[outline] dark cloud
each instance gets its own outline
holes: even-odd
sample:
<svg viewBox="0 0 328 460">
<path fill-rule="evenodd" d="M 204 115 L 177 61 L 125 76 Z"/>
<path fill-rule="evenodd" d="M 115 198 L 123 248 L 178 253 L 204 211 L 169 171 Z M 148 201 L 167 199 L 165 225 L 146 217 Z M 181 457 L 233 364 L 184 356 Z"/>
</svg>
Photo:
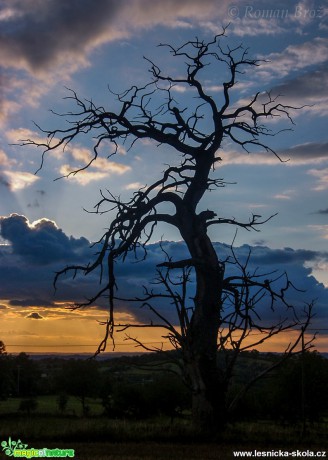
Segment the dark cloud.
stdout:
<svg viewBox="0 0 328 460">
<path fill-rule="evenodd" d="M 26 316 L 26 318 L 35 319 L 40 320 L 38 319 L 43 319 L 43 316 L 36 312 L 33 312 Z"/>
<path fill-rule="evenodd" d="M 0 175 L 0 186 L 5 186 L 6 188 L 10 188 L 10 184 L 4 177 Z"/>
<path fill-rule="evenodd" d="M 257 240 L 253 240 L 252 243 L 253 245 L 258 246 L 262 246 L 267 244 L 267 241 L 263 239 L 255 239 Z"/>
<path fill-rule="evenodd" d="M 328 261 L 328 253 L 323 254 L 316 251 L 306 250 L 302 249 L 298 250 L 295 250 L 291 248 L 277 249 L 269 249 L 268 247 L 262 246 L 251 248 L 246 245 L 238 248 L 238 254 L 243 255 L 243 253 L 248 253 L 250 248 L 252 253 L 252 264 L 260 266 L 273 265 L 278 265 L 282 266 L 289 265 L 302 264 L 306 262 L 310 262 L 318 259 L 318 257 L 324 256 Z"/>
<path fill-rule="evenodd" d="M 315 214 L 328 215 L 328 208 L 326 209 L 324 209 L 316 211 Z"/>
<path fill-rule="evenodd" d="M 0 37 L 0 44 L 4 58 L 10 62 L 12 58 L 23 61 L 32 72 L 36 70 L 43 69 L 56 64 L 64 50 L 68 54 L 72 54 L 87 47 L 115 21 L 117 9 L 121 8 L 120 3 L 113 0 L 102 0 L 95 2 L 91 0 L 72 0 L 68 2 L 60 0 L 35 1 L 31 0 L 16 0 L 4 2 L 13 10 L 12 16 L 2 24 L 2 31 Z"/>
<path fill-rule="evenodd" d="M 328 142 L 306 142 L 308 143 L 298 144 L 288 148 L 282 149 L 277 149 L 276 152 L 280 158 L 287 162 L 287 164 L 291 166 L 306 165 L 310 165 L 327 162 L 328 160 Z M 229 152 L 222 155 L 224 160 L 224 164 L 244 164 L 261 165 L 265 164 L 267 165 L 280 164 L 274 156 L 268 156 L 266 152 L 253 152 L 251 156 L 246 153 L 234 151 Z"/>
<path fill-rule="evenodd" d="M 78 275 L 72 279 L 73 273 L 62 277 L 59 282 L 55 293 L 53 287 L 54 273 L 72 263 L 85 264 L 89 262 L 97 251 L 96 247 L 91 249 L 86 239 L 69 237 L 51 221 L 42 220 L 32 226 L 24 216 L 12 215 L 1 220 L 1 235 L 11 243 L 7 246 L 0 246 L 0 299 L 11 299 L 10 306 L 34 306 L 51 307 L 58 301 L 69 303 L 81 302 L 95 294 L 99 288 L 99 273 L 94 273 L 87 276 Z M 233 249 L 240 262 L 246 261 L 251 250 L 251 257 L 248 267 L 249 271 L 266 274 L 274 272 L 281 273 L 286 272 L 296 288 L 302 289 L 302 292 L 291 289 L 289 296 L 290 302 L 303 308 L 304 303 L 316 299 L 316 324 L 328 319 L 328 290 L 312 276 L 312 267 L 321 262 L 328 263 L 328 253 L 301 249 L 297 250 L 291 248 L 271 249 L 265 246 L 253 246 L 244 245 Z M 131 253 L 124 262 L 116 265 L 116 279 L 119 290 L 117 295 L 123 298 L 142 296 L 144 285 L 159 292 L 160 286 L 152 284 L 156 276 L 156 266 L 164 260 L 167 253 L 174 260 L 184 259 L 189 256 L 184 242 L 165 242 L 147 245 L 147 259 L 138 263 Z M 150 321 L 150 312 L 146 308 L 140 309 L 140 304 L 121 301 L 118 304 L 118 310 L 131 312 L 138 320 Z M 171 320 L 175 322 L 175 312 L 170 302 L 156 302 L 156 308 Z M 226 244 L 214 243 L 215 248 L 222 261 L 231 256 L 231 248 Z M 265 303 L 261 306 L 263 318 L 271 318 L 272 314 Z M 188 294 L 191 307 L 195 284 L 192 279 Z M 235 265 L 231 264 L 226 267 L 226 277 L 235 272 Z M 106 310 L 107 298 L 97 301 L 97 306 Z M 282 287 L 282 281 L 277 281 L 277 290 Z M 141 259 L 144 253 L 139 253 Z"/>
<path fill-rule="evenodd" d="M 290 97 L 294 99 L 304 100 L 304 97 L 311 98 L 321 98 L 327 93 L 328 85 L 328 65 L 327 63 L 318 69 L 307 72 L 296 77 L 288 80 L 278 86 L 274 87 L 274 92 L 282 95 L 283 96 Z"/>
<path fill-rule="evenodd" d="M 202 5 L 196 0 L 185 0 L 177 3 L 173 0 L 164 0 L 157 2 L 146 0 L 123 0 L 119 2 L 115 0 L 68 0 L 4 0 L 3 3 L 12 14 L 2 24 L 2 31 L 0 35 L 0 55 L 3 61 L 15 67 L 20 66 L 25 66 L 33 73 L 39 70 L 47 70 L 64 60 L 68 65 L 78 61 L 82 63 L 89 51 L 93 48 L 102 44 L 119 38 L 128 37 L 133 29 L 153 26 L 160 23 L 170 23 L 179 17 L 192 18 L 198 15 L 203 18 L 218 10 L 218 6 L 214 0 L 203 0 Z"/>
<path fill-rule="evenodd" d="M 320 143 L 312 142 L 301 144 L 277 152 L 278 154 L 283 156 L 283 158 L 290 158 L 291 160 L 295 160 L 310 162 L 317 160 L 328 160 L 328 142 Z"/>
<path fill-rule="evenodd" d="M 89 260 L 94 250 L 90 250 L 90 243 L 84 238 L 69 237 L 51 221 L 43 219 L 31 225 L 25 216 L 14 214 L 8 217 L 0 217 L 0 237 L 4 238 L 9 244 L 0 246 L 0 299 L 11 299 L 11 304 L 18 306 L 51 306 L 55 300 L 63 298 L 68 301 L 72 301 L 78 297 L 78 279 L 75 283 L 76 288 L 74 291 L 74 282 L 62 283 L 61 296 L 54 297 L 53 280 L 56 272 L 69 263 L 83 263 Z"/>
<path fill-rule="evenodd" d="M 306 112 L 311 113 L 319 116 L 323 116 L 327 114 L 328 75 L 328 60 L 325 64 L 320 66 L 320 68 L 304 73 L 293 78 L 287 79 L 282 83 L 274 87 L 269 89 L 271 94 L 274 96 L 283 96 L 280 101 L 284 104 L 303 108 L 295 115 Z"/>
<path fill-rule="evenodd" d="M 78 240 L 74 238 L 67 237 L 62 230 L 58 228 L 54 222 L 46 219 L 41 220 L 31 226 L 27 218 L 24 216 L 13 214 L 11 216 L 0 218 L 1 231 L 0 236 L 11 243 L 13 253 L 18 255 L 30 263 L 41 264 L 53 263 L 57 261 L 72 259 L 74 261 L 80 251 L 88 247 L 88 243 L 86 239 L 82 238 Z"/>
<path fill-rule="evenodd" d="M 312 270 L 308 265 L 312 263 L 314 265 L 318 260 L 328 262 L 328 253 L 300 249 L 296 250 L 290 248 L 278 249 L 273 249 L 263 246 L 252 246 L 244 245 L 233 249 L 240 262 L 245 262 L 251 252 L 250 261 L 248 267 L 250 273 L 255 272 L 266 275 L 272 273 L 268 278 L 275 278 L 286 271 L 290 279 L 298 290 L 292 288 L 289 293 L 288 299 L 291 303 L 299 306 L 302 310 L 305 303 L 316 299 L 317 318 L 328 318 L 328 311 L 326 307 L 328 300 L 328 290 L 312 276 Z M 127 293 L 132 296 L 140 294 L 140 287 L 144 285 L 149 287 L 151 282 L 155 277 L 156 265 L 165 259 L 165 255 L 158 243 L 149 245 L 146 262 L 134 263 L 132 256 L 128 257 L 126 263 L 117 266 L 117 281 L 122 297 Z M 188 258 L 188 253 L 184 243 L 180 242 L 163 242 L 161 247 L 175 260 Z M 219 243 L 214 243 L 215 249 L 222 261 L 232 256 L 230 246 Z M 164 315 L 174 320 L 171 305 L 156 302 L 156 305 Z M 262 309 L 262 317 L 270 319 L 272 315 L 264 302 L 259 308 Z M 149 319 L 149 312 L 145 309 L 137 311 L 138 319 L 143 320 Z M 235 272 L 235 266 L 228 264 L 226 268 L 226 277 Z M 283 276 L 276 284 L 276 289 L 281 289 L 286 281 Z M 191 307 L 195 284 L 191 283 L 189 294 Z M 152 285 L 153 290 L 158 292 L 160 286 Z"/>
</svg>

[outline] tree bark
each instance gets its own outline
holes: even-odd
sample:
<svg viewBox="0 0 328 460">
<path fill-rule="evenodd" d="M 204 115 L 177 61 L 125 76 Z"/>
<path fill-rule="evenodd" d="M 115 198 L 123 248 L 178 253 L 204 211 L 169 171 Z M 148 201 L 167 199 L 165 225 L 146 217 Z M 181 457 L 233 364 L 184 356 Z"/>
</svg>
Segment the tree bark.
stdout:
<svg viewBox="0 0 328 460">
<path fill-rule="evenodd" d="M 225 395 L 224 380 L 220 374 L 217 365 L 217 341 L 220 316 L 223 271 L 218 263 L 214 267 L 209 265 L 205 258 L 203 267 L 196 269 L 197 287 L 194 312 L 189 333 L 188 347 L 190 350 L 191 366 L 186 368 L 191 370 L 192 392 L 193 390 L 193 419 L 195 424 L 201 428 L 207 430 L 223 423 L 225 417 L 224 413 Z"/>
<path fill-rule="evenodd" d="M 217 341 L 220 322 L 224 269 L 207 234 L 205 221 L 192 210 L 187 208 L 182 215 L 183 223 L 180 227 L 181 234 L 187 244 L 192 259 L 199 262 L 195 262 L 196 286 L 197 286 L 194 301 L 194 310 L 183 351 L 184 360 L 187 377 L 192 387 L 192 401 L 193 421 L 196 427 L 204 431 L 214 430 L 220 426 L 224 425 L 225 419 L 225 398 L 226 390 L 224 377 L 219 371 L 217 364 Z"/>
</svg>

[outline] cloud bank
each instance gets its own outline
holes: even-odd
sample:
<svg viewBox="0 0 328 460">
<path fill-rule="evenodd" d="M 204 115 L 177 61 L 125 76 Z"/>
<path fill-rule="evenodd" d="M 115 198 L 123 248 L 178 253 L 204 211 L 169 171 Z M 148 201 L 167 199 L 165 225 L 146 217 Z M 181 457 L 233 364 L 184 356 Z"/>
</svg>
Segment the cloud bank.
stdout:
<svg viewBox="0 0 328 460">
<path fill-rule="evenodd" d="M 99 281 L 98 274 L 74 279 L 65 276 L 60 282 L 55 296 L 52 284 L 55 272 L 71 263 L 84 264 L 90 261 L 96 249 L 90 249 L 90 243 L 84 238 L 69 237 L 51 221 L 44 219 L 31 224 L 25 217 L 17 214 L 1 218 L 1 236 L 9 244 L 0 246 L 0 275 L 2 282 L 0 286 L 0 303 L 24 308 L 33 306 L 42 308 L 53 307 L 60 303 L 61 307 L 77 301 L 83 301 L 99 289 Z M 249 270 L 253 271 L 257 268 L 264 273 L 270 273 L 276 269 L 279 273 L 286 271 L 294 285 L 304 291 L 290 290 L 290 302 L 301 305 L 316 298 L 316 317 L 314 321 L 314 328 L 328 319 L 328 290 L 312 276 L 312 267 L 327 266 L 328 254 L 309 250 L 285 248 L 281 249 L 273 249 L 263 246 L 253 246 L 244 245 L 234 249 L 239 260 L 246 260 L 251 249 L 252 254 Z M 188 257 L 185 245 L 181 242 L 165 242 L 148 245 L 146 261 L 137 263 L 133 256 L 129 256 L 124 264 L 117 264 L 117 284 L 119 288 L 118 295 L 123 298 L 142 295 L 142 286 L 150 286 L 156 275 L 156 265 L 163 261 L 164 255 L 162 248 L 176 260 Z M 133 315 L 137 321 L 149 321 L 149 312 L 133 306 L 128 302 L 121 301 L 118 305 L 120 311 Z M 167 303 L 157 304 L 162 313 L 174 322 L 175 318 L 173 307 Z M 231 254 L 229 246 L 219 243 L 214 244 L 219 255 L 223 260 Z M 271 319 L 271 312 L 264 306 L 261 313 L 264 319 Z M 101 309 L 106 308 L 106 299 L 96 305 Z M 31 319 L 41 319 L 34 314 Z M 191 282 L 191 296 L 193 287 Z"/>
<path fill-rule="evenodd" d="M 287 166 L 291 166 L 314 165 L 328 162 L 328 142 L 306 142 L 308 143 L 298 144 L 285 149 L 277 149 L 276 152 L 281 160 L 285 161 Z M 222 166 L 230 164 L 261 165 L 279 165 L 280 163 L 278 159 L 274 154 L 266 152 L 250 152 L 249 154 L 244 151 L 229 150 L 228 148 L 220 151 L 220 156 L 223 159 Z"/>
</svg>

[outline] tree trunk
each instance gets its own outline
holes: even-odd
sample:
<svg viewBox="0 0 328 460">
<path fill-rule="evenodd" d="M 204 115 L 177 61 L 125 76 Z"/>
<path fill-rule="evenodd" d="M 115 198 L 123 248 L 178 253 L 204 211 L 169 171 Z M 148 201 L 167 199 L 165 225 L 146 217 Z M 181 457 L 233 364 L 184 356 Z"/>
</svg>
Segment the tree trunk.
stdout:
<svg viewBox="0 0 328 460">
<path fill-rule="evenodd" d="M 194 309 L 187 337 L 183 349 L 184 362 L 187 375 L 192 387 L 193 401 L 192 400 L 193 422 L 199 429 L 208 431 L 224 424 L 225 418 L 225 396 L 226 392 L 224 376 L 220 374 L 217 364 L 217 346 L 218 332 L 221 321 L 222 294 L 223 288 L 224 266 L 219 260 L 212 243 L 207 234 L 206 220 L 213 217 L 211 212 L 197 214 L 196 209 L 199 202 L 208 188 L 208 178 L 214 162 L 215 152 L 214 148 L 195 158 L 196 166 L 195 174 L 183 199 L 183 205 L 179 210 L 178 225 L 182 238 L 186 243 L 195 267 L 196 281 L 196 291 L 194 301 Z"/>
<path fill-rule="evenodd" d="M 186 222 L 190 224 L 185 226 L 184 238 L 188 246 L 191 256 L 195 261 L 196 284 L 197 288 L 194 300 L 194 310 L 186 342 L 183 351 L 186 373 L 192 387 L 193 398 L 192 403 L 193 421 L 196 426 L 204 431 L 215 430 L 224 425 L 226 419 L 225 414 L 225 402 L 226 388 L 224 376 L 220 372 L 217 365 L 217 345 L 218 331 L 220 323 L 224 268 L 219 261 L 213 246 L 206 232 L 206 227 L 197 215 L 190 216 Z"/>
<path fill-rule="evenodd" d="M 218 431 L 223 428 L 227 421 L 226 414 L 226 406 L 225 402 L 226 396 L 226 387 L 224 379 L 220 373 L 216 363 L 216 351 L 211 357 L 203 353 L 196 351 L 196 356 L 188 352 L 183 355 L 190 355 L 185 361 L 185 365 L 186 375 L 190 382 L 192 387 L 192 417 L 193 425 L 199 430 L 210 434 Z"/>
<path fill-rule="evenodd" d="M 206 273 L 202 274 L 202 278 L 203 284 L 199 282 L 200 275 L 198 274 L 198 290 L 195 302 L 195 309 L 191 324 L 187 345 L 188 349 L 187 354 L 188 363 L 186 366 L 187 372 L 192 385 L 192 391 L 193 397 L 192 401 L 193 423 L 199 428 L 206 431 L 213 430 L 223 426 L 226 420 L 225 407 L 226 386 L 224 376 L 220 372 L 217 365 L 217 341 L 220 316 L 220 295 L 222 291 L 220 284 L 221 273 L 216 269 L 211 277 L 208 269 Z"/>
</svg>

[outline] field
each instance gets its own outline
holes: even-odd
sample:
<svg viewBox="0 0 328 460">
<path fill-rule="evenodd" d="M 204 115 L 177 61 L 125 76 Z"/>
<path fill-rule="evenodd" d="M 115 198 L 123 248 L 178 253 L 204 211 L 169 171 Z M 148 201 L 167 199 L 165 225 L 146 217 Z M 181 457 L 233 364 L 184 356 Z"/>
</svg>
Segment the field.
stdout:
<svg viewBox="0 0 328 460">
<path fill-rule="evenodd" d="M 83 418 L 79 401 L 75 398 L 70 399 L 64 415 L 60 415 L 54 396 L 38 397 L 38 406 L 34 413 L 27 415 L 18 411 L 20 400 L 14 397 L 0 403 L 0 415 L 1 441 L 9 439 L 18 440 L 28 444 L 28 448 L 75 449 L 75 458 L 83 460 L 96 459 L 100 460 L 111 459 L 119 460 L 184 459 L 233 459 L 233 452 L 237 450 L 247 451 L 256 450 L 269 451 L 273 449 L 284 449 L 290 451 L 295 449 L 319 451 L 328 447 L 328 437 L 327 422 L 309 426 L 306 435 L 301 437 L 301 426 L 283 425 L 266 422 L 242 422 L 230 425 L 225 433 L 217 435 L 217 439 L 209 441 L 194 430 L 187 419 L 177 419 L 173 421 L 169 418 L 159 417 L 146 420 L 115 420 L 102 416 L 100 400 L 89 398 L 90 415 Z M 1 453 L 0 459 L 9 458 Z"/>
<path fill-rule="evenodd" d="M 38 361 L 32 360 L 25 355 L 3 359 L 3 371 L 0 378 L 0 386 L 3 395 L 0 401 L 0 454 L 0 460 L 9 460 L 10 456 L 4 452 L 9 443 L 19 441 L 28 445 L 27 449 L 74 449 L 76 459 L 87 460 L 146 460 L 233 459 L 236 451 L 251 454 L 257 450 L 253 457 L 278 457 L 273 454 L 280 449 L 284 452 L 328 451 L 328 398 L 327 394 L 328 372 L 327 360 L 311 354 L 306 361 L 306 386 L 302 387 L 300 377 L 302 369 L 298 360 L 291 361 L 285 368 L 265 379 L 248 392 L 238 410 L 233 416 L 225 431 L 209 435 L 194 428 L 191 423 L 191 412 L 190 395 L 179 379 L 167 372 L 165 366 L 158 357 L 146 356 L 103 361 L 68 360 L 44 358 Z M 251 352 L 242 357 L 236 370 L 231 391 L 243 384 L 257 368 L 258 372 L 276 358 L 272 355 L 263 355 Z M 302 418 L 301 407 L 307 410 Z"/>
<path fill-rule="evenodd" d="M 37 415 L 49 415 L 51 416 L 60 415 L 56 396 L 39 396 L 36 398 L 37 402 L 37 407 L 33 414 Z M 9 399 L 0 402 L 0 417 L 7 415 L 18 414 L 20 413 L 19 409 L 22 398 L 8 398 Z M 82 416 L 82 407 L 77 398 L 72 397 L 68 399 L 67 406 L 65 410 L 65 415 L 78 417 Z M 96 416 L 103 414 L 103 408 L 100 399 L 94 398 L 87 398 L 87 403 L 90 408 L 90 415 Z"/>
</svg>

